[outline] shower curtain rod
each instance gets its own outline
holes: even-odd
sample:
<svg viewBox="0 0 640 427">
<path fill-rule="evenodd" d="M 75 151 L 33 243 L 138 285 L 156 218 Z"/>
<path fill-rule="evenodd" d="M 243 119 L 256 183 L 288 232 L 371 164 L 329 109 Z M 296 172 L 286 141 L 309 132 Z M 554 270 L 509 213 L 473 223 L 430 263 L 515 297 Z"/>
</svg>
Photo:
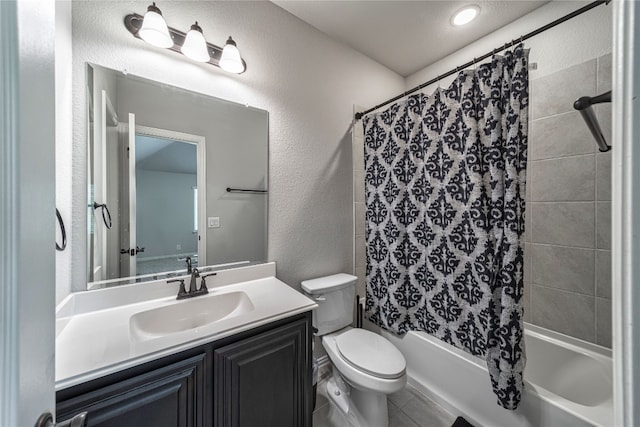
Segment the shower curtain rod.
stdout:
<svg viewBox="0 0 640 427">
<path fill-rule="evenodd" d="M 502 46 L 500 46 L 487 53 L 449 71 L 398 95 L 363 112 L 359 112 L 355 114 L 355 119 L 359 120 L 365 115 L 402 98 L 423 88 L 437 82 L 479 62 L 491 56 L 516 44 L 528 39 L 586 12 L 602 4 L 609 4 L 612 0 L 600 0 L 592 2 L 585 6 L 535 30 L 523 35 L 519 38 L 506 43 Z"/>
</svg>

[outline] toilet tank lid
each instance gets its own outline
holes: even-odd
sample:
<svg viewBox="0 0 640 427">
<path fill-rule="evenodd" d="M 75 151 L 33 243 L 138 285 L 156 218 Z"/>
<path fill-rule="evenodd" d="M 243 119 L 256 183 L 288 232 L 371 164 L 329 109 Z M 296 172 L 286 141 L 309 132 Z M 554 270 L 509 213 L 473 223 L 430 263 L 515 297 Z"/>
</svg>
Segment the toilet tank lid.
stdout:
<svg viewBox="0 0 640 427">
<path fill-rule="evenodd" d="M 340 289 L 355 283 L 359 279 L 355 276 L 343 273 L 307 280 L 301 282 L 302 289 L 309 294 L 320 294 Z"/>
</svg>

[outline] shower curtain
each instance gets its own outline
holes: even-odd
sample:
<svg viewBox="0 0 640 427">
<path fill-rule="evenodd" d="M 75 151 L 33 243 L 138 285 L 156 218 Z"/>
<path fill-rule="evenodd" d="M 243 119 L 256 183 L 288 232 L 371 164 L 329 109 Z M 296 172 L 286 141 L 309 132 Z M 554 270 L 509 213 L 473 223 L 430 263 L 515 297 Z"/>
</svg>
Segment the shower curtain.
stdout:
<svg viewBox="0 0 640 427">
<path fill-rule="evenodd" d="M 467 352 L 485 359 L 498 404 L 507 409 L 516 409 L 522 396 L 525 358 L 522 322 L 524 203 L 528 122 L 528 51 L 521 46 L 471 70 L 461 71 L 449 88 L 436 90 L 432 95 L 416 94 L 364 118 L 366 186 L 366 317 L 382 327 L 401 335 L 411 330 L 424 331 Z"/>
</svg>

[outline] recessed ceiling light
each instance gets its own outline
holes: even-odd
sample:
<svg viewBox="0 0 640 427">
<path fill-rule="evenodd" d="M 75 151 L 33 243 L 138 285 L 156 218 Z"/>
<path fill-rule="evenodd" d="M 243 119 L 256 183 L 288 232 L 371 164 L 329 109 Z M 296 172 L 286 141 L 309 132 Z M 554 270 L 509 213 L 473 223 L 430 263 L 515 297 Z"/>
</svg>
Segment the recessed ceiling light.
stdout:
<svg viewBox="0 0 640 427">
<path fill-rule="evenodd" d="M 451 21 L 452 25 L 457 26 L 461 26 L 466 24 L 470 22 L 478 16 L 480 10 L 479 6 L 475 5 L 466 6 L 457 12 L 452 16 Z"/>
</svg>

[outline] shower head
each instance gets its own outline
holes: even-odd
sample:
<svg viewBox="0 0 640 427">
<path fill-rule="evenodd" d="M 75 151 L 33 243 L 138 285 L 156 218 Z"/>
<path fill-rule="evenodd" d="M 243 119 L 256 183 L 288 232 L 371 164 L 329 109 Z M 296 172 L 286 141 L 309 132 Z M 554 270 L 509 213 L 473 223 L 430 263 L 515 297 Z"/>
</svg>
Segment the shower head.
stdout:
<svg viewBox="0 0 640 427">
<path fill-rule="evenodd" d="M 606 102 L 611 102 L 611 90 L 600 95 L 593 97 L 584 96 L 574 102 L 574 108 L 580 112 L 587 126 L 594 137 L 601 152 L 607 152 L 612 148 L 607 144 L 597 118 L 592 107 L 594 104 Z"/>
</svg>

